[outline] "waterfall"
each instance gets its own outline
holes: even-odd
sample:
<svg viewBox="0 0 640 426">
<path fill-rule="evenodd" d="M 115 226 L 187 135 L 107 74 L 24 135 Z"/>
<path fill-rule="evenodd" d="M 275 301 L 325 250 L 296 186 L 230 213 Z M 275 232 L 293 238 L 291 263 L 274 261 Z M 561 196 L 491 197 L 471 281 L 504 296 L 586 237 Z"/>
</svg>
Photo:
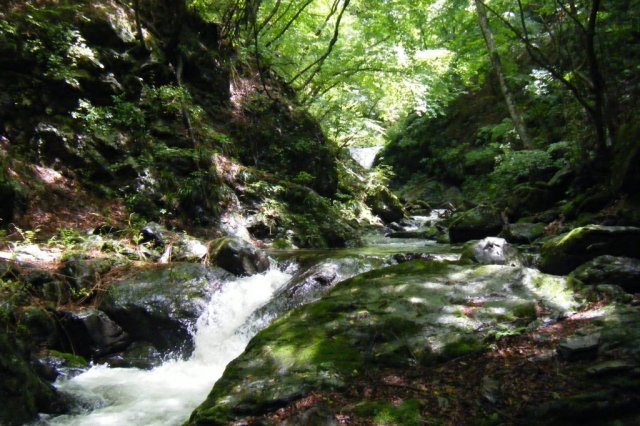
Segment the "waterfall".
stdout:
<svg viewBox="0 0 640 426">
<path fill-rule="evenodd" d="M 194 336 L 195 348 L 189 360 L 170 360 L 151 370 L 143 370 L 132 368 L 111 368 L 105 365 L 98 365 L 69 380 L 64 380 L 56 384 L 59 390 L 69 394 L 86 408 L 80 413 L 61 416 L 45 420 L 43 424 L 60 425 L 89 425 L 93 426 L 108 425 L 179 425 L 185 422 L 191 413 L 206 397 L 214 384 L 221 376 L 227 364 L 243 352 L 252 336 L 242 326 L 254 310 L 268 302 L 274 293 L 291 278 L 289 274 L 273 269 L 263 274 L 241 278 L 225 283 L 221 289 L 213 294 L 207 307 L 198 320 Z M 251 327 L 255 332 L 262 327 Z"/>
<path fill-rule="evenodd" d="M 383 146 L 373 146 L 375 147 L 359 148 L 350 148 L 349 151 L 353 159 L 366 169 L 371 169 L 375 160 L 377 154 L 382 150 Z"/>
</svg>

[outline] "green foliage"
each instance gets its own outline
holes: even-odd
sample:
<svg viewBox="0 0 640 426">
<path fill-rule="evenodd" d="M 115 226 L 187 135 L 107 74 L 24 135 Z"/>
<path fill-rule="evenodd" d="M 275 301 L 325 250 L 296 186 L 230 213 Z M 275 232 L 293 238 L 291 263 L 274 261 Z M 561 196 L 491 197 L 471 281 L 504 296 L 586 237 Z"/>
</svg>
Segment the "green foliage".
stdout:
<svg viewBox="0 0 640 426">
<path fill-rule="evenodd" d="M 29 299 L 29 294 L 30 288 L 22 282 L 17 280 L 1 278 L 0 281 L 0 324 L 3 324 L 7 326 L 14 320 L 13 316 L 16 308 L 27 303 Z"/>
<path fill-rule="evenodd" d="M 366 402 L 358 405 L 354 408 L 354 412 L 360 416 L 371 417 L 375 425 L 399 425 L 416 426 L 425 424 L 420 414 L 420 403 L 415 400 L 408 400 L 397 406 L 393 404 L 385 402 Z"/>
<path fill-rule="evenodd" d="M 528 150 L 526 151 L 508 151 L 499 160 L 493 175 L 496 179 L 502 183 L 505 188 L 524 180 L 538 171 L 544 169 L 552 168 L 555 164 L 551 156 L 547 151 L 537 150 Z"/>
<path fill-rule="evenodd" d="M 72 117 L 81 121 L 88 130 L 97 135 L 107 135 L 116 128 L 124 129 L 134 131 L 143 129 L 145 125 L 145 113 L 135 104 L 125 100 L 123 96 L 113 96 L 113 105 L 101 107 L 95 106 L 87 99 L 80 99 L 78 107 L 75 111 L 71 113 Z"/>
<path fill-rule="evenodd" d="M 297 183 L 301 185 L 307 185 L 311 184 L 314 180 L 316 178 L 309 173 L 305 171 L 301 171 L 293 178 L 293 182 Z"/>
</svg>

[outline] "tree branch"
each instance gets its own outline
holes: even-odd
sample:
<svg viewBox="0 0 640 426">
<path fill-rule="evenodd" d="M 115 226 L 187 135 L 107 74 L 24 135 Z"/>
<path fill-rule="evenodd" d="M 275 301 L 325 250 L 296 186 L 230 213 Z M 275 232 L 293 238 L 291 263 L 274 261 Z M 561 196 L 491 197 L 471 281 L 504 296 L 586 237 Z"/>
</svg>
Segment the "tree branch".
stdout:
<svg viewBox="0 0 640 426">
<path fill-rule="evenodd" d="M 310 64 L 292 78 L 287 84 L 291 85 L 299 78 L 314 67 L 316 67 L 311 74 L 301 86 L 302 88 L 307 86 L 310 82 L 320 70 L 324 62 L 331 53 L 339 37 L 339 30 L 342 18 L 351 0 L 344 0 L 343 6 L 337 18 L 334 30 L 333 36 L 325 53 L 318 58 L 317 60 Z"/>
</svg>

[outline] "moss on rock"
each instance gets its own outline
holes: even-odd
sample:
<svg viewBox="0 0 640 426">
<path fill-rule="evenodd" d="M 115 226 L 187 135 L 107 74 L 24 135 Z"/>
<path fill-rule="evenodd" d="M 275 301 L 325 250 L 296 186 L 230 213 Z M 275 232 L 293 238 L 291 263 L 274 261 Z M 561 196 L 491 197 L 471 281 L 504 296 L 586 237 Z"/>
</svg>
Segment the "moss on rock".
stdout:
<svg viewBox="0 0 640 426">
<path fill-rule="evenodd" d="M 541 248 L 541 256 L 538 267 L 544 272 L 555 274 L 567 274 L 583 263 L 602 255 L 625 256 L 629 257 L 640 258 L 640 228 L 631 227 L 611 226 L 590 225 L 583 227 L 577 228 L 567 233 L 554 238 L 544 243 Z"/>
<path fill-rule="evenodd" d="M 489 331 L 499 325 L 502 332 L 509 332 L 536 318 L 536 302 L 561 310 L 554 296 L 538 291 L 531 277 L 543 276 L 534 271 L 516 267 L 492 265 L 467 267 L 434 261 L 416 260 L 362 274 L 339 284 L 319 301 L 293 310 L 254 337 L 243 354 L 231 363 L 204 403 L 194 411 L 188 424 L 227 424 L 249 416 L 261 415 L 285 405 L 314 391 L 342 390 L 352 379 L 366 372 L 391 367 L 409 367 L 418 363 L 428 365 L 456 357 L 478 353 L 486 348 L 484 341 L 485 333 L 477 333 L 479 329 Z"/>
</svg>

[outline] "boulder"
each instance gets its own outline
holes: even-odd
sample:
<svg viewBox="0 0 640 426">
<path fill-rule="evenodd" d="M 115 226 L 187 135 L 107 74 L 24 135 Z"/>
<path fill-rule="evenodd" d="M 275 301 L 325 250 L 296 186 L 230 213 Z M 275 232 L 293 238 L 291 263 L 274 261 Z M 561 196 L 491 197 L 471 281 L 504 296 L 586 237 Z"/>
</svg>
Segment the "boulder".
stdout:
<svg viewBox="0 0 640 426">
<path fill-rule="evenodd" d="M 163 247 L 165 244 L 165 236 L 168 232 L 164 227 L 154 222 L 149 222 L 140 232 L 141 238 L 140 243 L 150 243 L 158 247 Z"/>
<path fill-rule="evenodd" d="M 123 351 L 115 353 L 101 359 L 101 362 L 105 362 L 113 368 L 128 368 L 151 369 L 161 365 L 164 359 L 161 352 L 150 343 L 146 342 L 135 342 Z"/>
<path fill-rule="evenodd" d="M 499 236 L 507 240 L 508 242 L 518 244 L 529 244 L 545 235 L 545 223 L 513 223 L 505 226 Z"/>
<path fill-rule="evenodd" d="M 595 333 L 587 335 L 570 337 L 558 345 L 556 350 L 560 358 L 566 361 L 572 361 L 590 359 L 595 359 L 598 354 L 598 350 L 600 343 L 600 334 Z"/>
<path fill-rule="evenodd" d="M 387 237 L 392 238 L 420 239 L 428 239 L 435 240 L 444 233 L 436 227 L 426 227 L 411 231 L 400 231 L 392 232 L 386 235 Z"/>
<path fill-rule="evenodd" d="M 64 334 L 60 331 L 55 313 L 51 310 L 36 306 L 27 306 L 14 312 L 16 322 L 20 324 L 19 333 L 20 339 L 28 344 L 31 348 L 48 347 L 59 347 L 65 340 Z"/>
<path fill-rule="evenodd" d="M 376 191 L 366 197 L 365 202 L 371 209 L 371 211 L 386 223 L 397 222 L 401 220 L 406 214 L 401 202 L 399 200 L 387 187 L 378 187 Z"/>
<path fill-rule="evenodd" d="M 635 293 L 640 292 L 640 259 L 624 257 L 607 256 L 598 257 L 579 267 L 570 274 L 573 278 L 585 284 L 591 285 L 610 284 L 618 285 L 626 291 L 630 293 Z"/>
<path fill-rule="evenodd" d="M 60 324 L 64 330 L 69 344 L 69 350 L 81 356 L 89 358 L 96 358 L 108 354 L 113 353 L 126 347 L 130 341 L 129 336 L 125 333 L 121 327 L 112 320 L 103 312 L 94 308 L 78 308 L 60 312 Z"/>
<path fill-rule="evenodd" d="M 481 239 L 490 236 L 497 236 L 502 229 L 503 223 L 500 212 L 495 208 L 484 206 L 479 206 L 469 210 L 454 214 L 449 225 L 449 235 L 451 243 L 457 243 Z"/>
<path fill-rule="evenodd" d="M 0 331 L 0 398 L 2 402 L 0 406 L 0 424 L 9 426 L 26 424 L 35 419 L 40 412 L 53 413 L 60 411 L 60 400 L 51 386 L 43 382 L 29 366 L 28 362 L 17 350 L 18 345 L 4 332 L 3 327 Z"/>
<path fill-rule="evenodd" d="M 504 265 L 516 265 L 520 263 L 518 256 L 518 251 L 508 243 L 504 238 L 488 237 L 484 239 L 476 242 L 470 242 L 465 245 L 462 252 L 461 260 L 487 265 L 491 264 Z"/>
<path fill-rule="evenodd" d="M 205 243 L 197 239 L 184 234 L 177 235 L 173 246 L 172 255 L 172 261 L 183 262 L 202 261 L 207 256 L 209 248 Z"/>
<path fill-rule="evenodd" d="M 431 213 L 432 209 L 431 205 L 425 201 L 421 200 L 414 200 L 407 203 L 405 207 L 406 211 L 414 215 L 428 215 Z"/>
<path fill-rule="evenodd" d="M 541 255 L 538 266 L 543 272 L 555 274 L 567 274 L 582 264 L 603 255 L 608 255 L 640 258 L 640 228 L 632 227 L 610 226 L 591 225 L 575 229 L 570 232 L 551 239 L 541 246 Z"/>
<path fill-rule="evenodd" d="M 290 312 L 257 334 L 248 345 L 244 353 L 230 363 L 205 401 L 193 413 L 187 425 L 243 423 L 246 417 L 264 415 L 286 406 L 314 392 L 328 392 L 347 389 L 363 375 L 376 377 L 391 368 L 413 369 L 416 364 L 431 365 L 459 357 L 480 353 L 486 348 L 485 335 L 499 324 L 501 330 L 511 330 L 535 320 L 537 303 L 546 308 L 564 306 L 569 309 L 576 306 L 572 292 L 566 286 L 549 289 L 549 282 L 564 283 L 561 277 L 549 277 L 532 270 L 499 265 L 463 266 L 431 261 L 417 260 L 361 274 L 338 284 L 320 299 Z"/>
<path fill-rule="evenodd" d="M 206 303 L 209 294 L 217 288 L 221 283 L 233 277 L 222 269 L 189 263 L 174 263 L 169 265 L 134 272 L 127 278 L 112 284 L 99 307 L 103 311 L 128 333 L 132 340 L 152 343 L 161 353 L 179 352 L 187 355 L 193 350 L 193 344 L 191 332 Z"/>
<path fill-rule="evenodd" d="M 268 257 L 265 252 L 257 248 L 251 244 L 241 239 L 233 237 L 226 237 L 214 241 L 210 244 L 209 253 L 209 258 L 211 262 L 224 269 L 236 275 L 242 276 L 251 275 L 264 272 L 269 269 L 270 263 Z"/>
<path fill-rule="evenodd" d="M 68 259 L 63 262 L 58 272 L 66 278 L 70 286 L 76 290 L 89 290 L 99 282 L 101 276 L 107 273 L 112 268 L 112 262 L 107 259 L 86 259 L 76 256 Z"/>
<path fill-rule="evenodd" d="M 507 205 L 511 214 L 515 217 L 521 217 L 539 212 L 551 207 L 556 200 L 553 194 L 546 185 L 520 185 L 512 189 L 511 193 L 507 199 Z"/>
</svg>

